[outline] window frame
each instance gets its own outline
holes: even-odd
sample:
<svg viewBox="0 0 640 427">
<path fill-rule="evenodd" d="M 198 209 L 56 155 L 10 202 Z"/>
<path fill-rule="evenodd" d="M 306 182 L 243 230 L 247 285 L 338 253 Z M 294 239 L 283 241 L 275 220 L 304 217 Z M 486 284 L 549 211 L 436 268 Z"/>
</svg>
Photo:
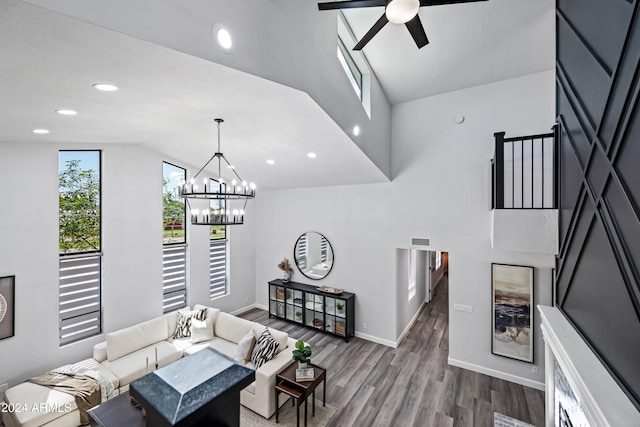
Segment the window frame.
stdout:
<svg viewBox="0 0 640 427">
<path fill-rule="evenodd" d="M 86 152 L 97 153 L 98 179 L 99 186 L 98 197 L 99 216 L 98 223 L 99 230 L 98 237 L 99 242 L 98 249 L 92 249 L 84 251 L 60 252 L 60 244 L 58 240 L 58 300 L 59 346 L 63 347 L 92 337 L 102 333 L 103 316 L 102 297 L 102 287 L 103 237 L 103 163 L 102 149 L 59 149 L 58 154 L 58 197 L 60 201 L 60 186 L 60 157 L 62 153 L 79 153 Z M 69 283 L 68 279 L 78 275 L 64 275 L 68 267 L 63 268 L 63 264 L 71 263 L 83 259 L 97 259 L 97 268 L 93 274 L 97 275 L 97 292 L 93 294 L 97 295 L 97 310 L 93 310 L 67 317 L 63 316 L 62 305 L 69 301 L 61 301 L 69 293 L 63 291 L 63 287 L 74 286 L 73 282 Z M 66 339 L 66 335 L 63 335 L 63 330 L 84 324 L 90 324 L 90 321 L 85 320 L 69 324 L 68 320 L 81 318 L 88 317 L 94 319 L 96 326 L 75 333 L 76 337 L 72 339 Z M 58 225 L 60 234 L 60 205 L 58 205 Z M 76 282 L 76 285 L 86 285 L 87 281 Z M 86 292 L 92 289 L 79 289 Z M 92 333 L 85 333 L 91 329 Z M 75 266 L 71 268 L 83 268 Z M 82 305 L 76 309 L 82 309 Z M 68 307 L 63 311 L 69 311 Z"/>
</svg>

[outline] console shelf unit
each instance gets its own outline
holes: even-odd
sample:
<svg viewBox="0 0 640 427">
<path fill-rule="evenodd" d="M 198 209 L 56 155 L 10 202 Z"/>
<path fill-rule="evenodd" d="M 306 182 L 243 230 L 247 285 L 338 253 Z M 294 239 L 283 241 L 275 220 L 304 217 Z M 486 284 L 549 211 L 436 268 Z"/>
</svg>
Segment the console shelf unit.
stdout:
<svg viewBox="0 0 640 427">
<path fill-rule="evenodd" d="M 319 291 L 317 287 L 290 281 L 285 283 L 280 279 L 269 281 L 269 316 L 299 324 L 317 330 L 344 338 L 348 343 L 349 337 L 354 336 L 355 324 L 355 294 L 346 292 L 336 295 Z M 301 317 L 295 314 L 301 312 Z M 339 304 L 343 309 L 338 309 Z"/>
</svg>

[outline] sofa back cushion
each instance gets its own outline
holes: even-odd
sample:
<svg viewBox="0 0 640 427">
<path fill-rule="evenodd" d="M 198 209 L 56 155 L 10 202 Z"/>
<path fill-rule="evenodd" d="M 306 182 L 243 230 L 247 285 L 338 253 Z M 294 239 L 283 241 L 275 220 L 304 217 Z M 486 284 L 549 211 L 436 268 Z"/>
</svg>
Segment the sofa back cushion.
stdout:
<svg viewBox="0 0 640 427">
<path fill-rule="evenodd" d="M 167 320 L 167 337 L 172 337 L 175 332 L 177 326 L 178 314 L 178 310 L 177 310 L 170 312 L 163 315 Z M 188 310 L 188 307 L 185 308 Z"/>
<path fill-rule="evenodd" d="M 245 335 L 251 331 L 254 324 L 254 322 L 234 316 L 228 313 L 220 312 L 215 323 L 215 335 L 226 340 L 237 344 Z"/>
<path fill-rule="evenodd" d="M 279 344 L 276 355 L 283 351 L 287 346 L 289 337 L 287 332 L 282 332 L 273 328 L 268 328 L 269 333 L 273 338 Z M 253 329 L 253 333 L 256 339 L 257 340 L 262 334 L 266 327 L 258 323 L 254 323 Z"/>
<path fill-rule="evenodd" d="M 110 333 L 106 335 L 107 351 L 108 360 L 112 361 L 134 352 L 140 349 L 164 340 L 168 339 L 168 322 L 166 317 L 162 316 L 139 324 Z"/>
</svg>

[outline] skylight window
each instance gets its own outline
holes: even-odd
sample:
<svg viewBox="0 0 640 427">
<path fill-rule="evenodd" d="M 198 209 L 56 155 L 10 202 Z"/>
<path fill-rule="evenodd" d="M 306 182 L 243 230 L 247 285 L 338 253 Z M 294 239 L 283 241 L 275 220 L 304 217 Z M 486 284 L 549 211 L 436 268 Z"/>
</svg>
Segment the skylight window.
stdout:
<svg viewBox="0 0 640 427">
<path fill-rule="evenodd" d="M 337 56 L 354 90 L 358 97 L 358 99 L 362 101 L 362 74 L 355 63 L 340 37 L 338 36 Z"/>
<path fill-rule="evenodd" d="M 371 117 L 371 69 L 364 55 L 361 51 L 352 51 L 357 41 L 353 33 L 347 23 L 342 12 L 337 14 L 338 18 L 337 33 L 337 59 L 343 69 L 348 80 L 369 118 Z"/>
</svg>

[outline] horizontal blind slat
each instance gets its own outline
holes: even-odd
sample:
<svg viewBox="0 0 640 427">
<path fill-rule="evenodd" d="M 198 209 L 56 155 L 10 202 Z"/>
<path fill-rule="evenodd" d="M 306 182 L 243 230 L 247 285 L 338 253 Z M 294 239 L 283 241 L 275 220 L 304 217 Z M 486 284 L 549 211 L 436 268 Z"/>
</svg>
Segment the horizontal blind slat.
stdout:
<svg viewBox="0 0 640 427">
<path fill-rule="evenodd" d="M 213 298 L 227 294 L 227 240 L 212 240 L 210 243 L 210 298 Z"/>
<path fill-rule="evenodd" d="M 61 257 L 59 263 L 59 332 L 60 344 L 63 345 L 97 334 L 101 332 L 101 254 L 92 256 L 68 258 Z"/>
<path fill-rule="evenodd" d="M 163 269 L 162 273 L 163 279 L 163 312 L 166 313 L 181 308 L 186 307 L 186 251 L 187 249 L 185 245 L 179 246 L 167 246 L 163 247 Z"/>
</svg>

